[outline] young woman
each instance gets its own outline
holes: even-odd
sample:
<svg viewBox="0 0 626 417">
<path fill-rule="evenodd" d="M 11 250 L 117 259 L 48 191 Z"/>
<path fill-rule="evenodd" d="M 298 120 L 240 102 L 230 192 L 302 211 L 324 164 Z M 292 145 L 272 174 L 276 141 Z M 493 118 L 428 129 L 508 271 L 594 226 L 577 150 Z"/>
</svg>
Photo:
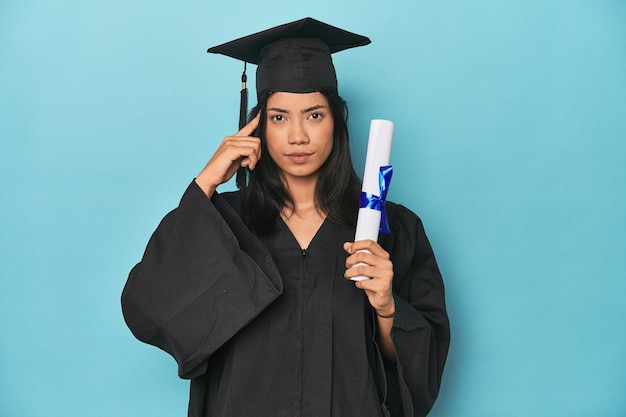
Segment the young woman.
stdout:
<svg viewBox="0 0 626 417">
<path fill-rule="evenodd" d="M 357 36 L 309 18 L 234 41 L 249 44 L 252 40 L 261 51 L 257 72 L 257 104 L 250 122 L 233 136 L 226 137 L 181 199 L 179 207 L 166 216 L 150 240 L 142 261 L 132 270 L 122 297 L 125 319 L 137 338 L 167 351 L 178 361 L 180 377 L 191 379 L 189 416 L 425 416 L 430 409 L 438 393 L 449 342 L 449 332 L 442 279 L 419 218 L 408 209 L 390 202 L 386 204 L 391 233 L 374 241 L 353 241 L 360 185 L 352 166 L 347 129 L 347 107 L 337 93 L 335 73 L 330 58 L 335 40 L 346 45 L 345 36 Z M 248 170 L 248 182 L 240 191 L 219 194 L 216 189 L 243 167 Z M 350 278 L 364 274 L 372 279 L 353 282 Z"/>
</svg>

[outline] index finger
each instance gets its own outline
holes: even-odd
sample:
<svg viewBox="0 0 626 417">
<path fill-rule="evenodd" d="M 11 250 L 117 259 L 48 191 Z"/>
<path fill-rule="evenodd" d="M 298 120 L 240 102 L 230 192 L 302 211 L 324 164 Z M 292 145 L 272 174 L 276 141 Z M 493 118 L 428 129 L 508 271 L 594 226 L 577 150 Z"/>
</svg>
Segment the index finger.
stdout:
<svg viewBox="0 0 626 417">
<path fill-rule="evenodd" d="M 364 250 L 368 251 L 373 254 L 386 258 L 389 258 L 389 253 L 384 250 L 378 243 L 371 240 L 365 239 L 367 240 L 361 240 L 353 243 L 350 249 L 351 253 L 358 252 Z"/>
<path fill-rule="evenodd" d="M 237 132 L 234 136 L 251 136 L 252 134 L 258 126 L 261 112 L 258 112 L 256 116 L 246 125 Z"/>
</svg>

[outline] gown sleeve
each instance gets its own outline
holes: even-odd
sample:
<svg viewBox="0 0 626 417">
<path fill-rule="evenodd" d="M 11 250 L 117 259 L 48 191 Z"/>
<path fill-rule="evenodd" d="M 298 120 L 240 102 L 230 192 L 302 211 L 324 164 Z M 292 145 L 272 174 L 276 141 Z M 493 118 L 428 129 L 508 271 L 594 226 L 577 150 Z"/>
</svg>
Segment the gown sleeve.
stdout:
<svg viewBox="0 0 626 417">
<path fill-rule="evenodd" d="M 137 338 L 169 353 L 177 361 L 179 377 L 192 378 L 205 372 L 208 360 L 212 354 L 252 320 L 282 292 L 282 280 L 267 250 L 247 229 L 235 211 L 217 193 L 209 200 L 193 181 L 182 197 L 179 207 L 166 215 L 152 236 L 141 261 L 132 269 L 122 294 L 122 309 L 126 323 Z"/>
<path fill-rule="evenodd" d="M 405 416 L 425 417 L 432 407 L 438 394 L 450 340 L 449 322 L 445 304 L 444 284 L 431 247 L 424 230 L 421 220 L 411 211 L 400 205 L 388 204 L 387 209 L 390 221 L 391 233 L 380 242 L 389 252 L 394 266 L 393 290 L 396 309 L 391 335 L 397 355 L 396 367 L 388 370 L 388 386 L 396 389 L 388 394 L 400 403 Z"/>
</svg>

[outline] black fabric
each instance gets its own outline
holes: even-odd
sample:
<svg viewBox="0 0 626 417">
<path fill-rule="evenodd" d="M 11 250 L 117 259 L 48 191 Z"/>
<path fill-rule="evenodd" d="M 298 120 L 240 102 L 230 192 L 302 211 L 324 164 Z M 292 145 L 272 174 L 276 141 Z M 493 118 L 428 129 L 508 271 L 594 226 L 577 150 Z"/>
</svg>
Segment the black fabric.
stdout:
<svg viewBox="0 0 626 417">
<path fill-rule="evenodd" d="M 397 305 L 392 336 L 398 355 L 397 366 L 385 366 L 376 345 L 376 322 L 364 293 L 343 277 L 346 256 L 341 244 L 354 238 L 354 230 L 337 224 L 327 218 L 306 250 L 302 250 L 284 222 L 278 218 L 272 234 L 257 237 L 249 233 L 238 217 L 238 193 L 215 195 L 210 201 L 193 182 L 185 193 L 178 208 L 166 216 L 152 237 L 141 262 L 132 270 L 122 296 L 122 303 L 125 319 L 135 336 L 170 353 L 178 363 L 180 376 L 191 379 L 189 416 L 199 417 L 220 416 L 342 416 L 377 417 L 389 415 L 388 407 L 411 416 L 425 416 L 436 398 L 448 348 L 449 334 L 441 277 L 419 219 L 407 209 L 388 202 L 388 211 L 392 233 L 380 241 L 394 261 L 394 297 Z M 394 403 L 384 404 L 385 398 Z"/>
<path fill-rule="evenodd" d="M 257 98 L 267 93 L 277 91 L 299 93 L 307 93 L 319 91 L 337 91 L 337 80 L 331 54 L 347 49 L 369 44 L 370 40 L 366 37 L 349 32 L 311 18 L 304 18 L 219 45 L 208 49 L 210 53 L 222 54 L 249 63 L 257 64 L 256 80 Z"/>
</svg>

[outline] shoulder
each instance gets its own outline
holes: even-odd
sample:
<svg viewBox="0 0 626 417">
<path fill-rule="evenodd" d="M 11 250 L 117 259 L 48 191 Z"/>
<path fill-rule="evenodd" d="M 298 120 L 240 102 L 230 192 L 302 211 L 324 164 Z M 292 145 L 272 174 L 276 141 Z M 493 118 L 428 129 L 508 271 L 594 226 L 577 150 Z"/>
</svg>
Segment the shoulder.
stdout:
<svg viewBox="0 0 626 417">
<path fill-rule="evenodd" d="M 399 204 L 387 203 L 386 207 L 390 228 L 390 233 L 381 235 L 379 239 L 380 245 L 389 253 L 394 266 L 394 291 L 406 300 L 410 299 L 409 292 L 412 282 L 417 279 L 422 280 L 434 280 L 436 287 L 440 279 L 440 273 L 437 266 L 433 250 L 420 217 L 411 210 Z"/>
<path fill-rule="evenodd" d="M 392 202 L 386 202 L 385 208 L 389 225 L 390 233 L 381 235 L 379 239 L 380 245 L 393 255 L 403 257 L 410 257 L 423 249 L 430 250 L 430 245 L 427 238 L 421 218 L 411 210 L 403 205 Z"/>
<path fill-rule="evenodd" d="M 387 216 L 392 232 L 399 227 L 405 226 L 409 224 L 421 225 L 421 220 L 418 215 L 408 208 L 400 204 L 393 202 L 387 201 L 385 204 L 385 208 Z"/>
</svg>

